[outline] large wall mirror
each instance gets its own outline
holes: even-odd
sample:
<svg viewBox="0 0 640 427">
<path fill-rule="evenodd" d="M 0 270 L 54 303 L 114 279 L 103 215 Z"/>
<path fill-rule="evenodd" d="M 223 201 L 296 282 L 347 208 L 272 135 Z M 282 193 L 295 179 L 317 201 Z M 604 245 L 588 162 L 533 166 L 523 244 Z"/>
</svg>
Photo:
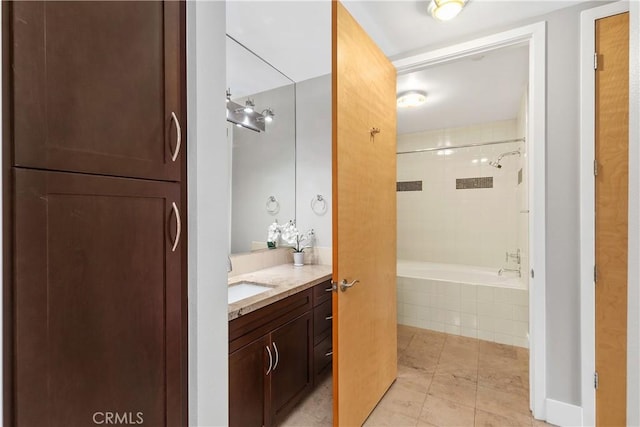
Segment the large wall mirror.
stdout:
<svg viewBox="0 0 640 427">
<path fill-rule="evenodd" d="M 269 225 L 277 220 L 280 224 L 295 218 L 295 162 L 296 158 L 295 147 L 296 134 L 295 117 L 295 85 L 293 81 L 249 50 L 228 36 L 227 41 L 227 134 L 231 147 L 231 220 L 230 253 L 240 253 L 265 248 Z"/>
</svg>

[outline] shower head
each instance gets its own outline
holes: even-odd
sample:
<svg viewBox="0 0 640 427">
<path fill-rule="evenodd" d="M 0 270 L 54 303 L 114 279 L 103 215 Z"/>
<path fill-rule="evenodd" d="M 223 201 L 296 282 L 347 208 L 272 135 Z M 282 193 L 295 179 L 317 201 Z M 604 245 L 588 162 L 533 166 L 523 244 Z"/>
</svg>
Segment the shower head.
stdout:
<svg viewBox="0 0 640 427">
<path fill-rule="evenodd" d="M 515 155 L 520 156 L 521 154 L 519 150 L 514 150 L 516 151 L 507 152 L 499 155 L 497 159 L 494 161 L 489 162 L 489 165 L 499 169 L 503 167 L 500 163 L 504 157 L 509 156 Z"/>
</svg>

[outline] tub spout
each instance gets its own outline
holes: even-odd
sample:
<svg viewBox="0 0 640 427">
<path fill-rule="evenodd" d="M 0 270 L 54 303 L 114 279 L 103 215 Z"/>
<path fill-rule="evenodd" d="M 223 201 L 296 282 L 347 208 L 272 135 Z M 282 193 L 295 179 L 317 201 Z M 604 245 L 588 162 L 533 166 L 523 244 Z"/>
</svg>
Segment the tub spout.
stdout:
<svg viewBox="0 0 640 427">
<path fill-rule="evenodd" d="M 498 271 L 498 275 L 501 276 L 502 276 L 504 272 L 514 272 L 518 274 L 516 275 L 520 278 L 522 277 L 521 274 L 521 269 L 519 268 L 517 269 L 501 268 Z"/>
</svg>

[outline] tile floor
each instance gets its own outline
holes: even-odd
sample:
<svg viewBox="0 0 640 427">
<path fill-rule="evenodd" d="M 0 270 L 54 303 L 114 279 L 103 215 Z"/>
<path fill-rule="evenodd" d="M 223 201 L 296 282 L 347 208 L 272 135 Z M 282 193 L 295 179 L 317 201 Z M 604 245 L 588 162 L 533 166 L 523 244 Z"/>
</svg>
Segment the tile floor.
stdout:
<svg viewBox="0 0 640 427">
<path fill-rule="evenodd" d="M 538 427 L 546 424 L 533 419 L 528 408 L 528 349 L 521 348 L 399 325 L 398 330 L 398 377 L 366 422 L 365 426 L 521 426 Z M 332 426 L 332 382 L 329 376 L 284 422 L 284 426 Z"/>
</svg>

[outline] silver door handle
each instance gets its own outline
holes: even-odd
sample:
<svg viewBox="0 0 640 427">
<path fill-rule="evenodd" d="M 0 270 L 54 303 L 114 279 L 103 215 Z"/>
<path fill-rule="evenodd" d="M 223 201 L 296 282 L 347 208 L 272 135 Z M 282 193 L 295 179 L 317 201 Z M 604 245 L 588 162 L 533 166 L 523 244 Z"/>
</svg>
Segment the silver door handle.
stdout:
<svg viewBox="0 0 640 427">
<path fill-rule="evenodd" d="M 172 161 L 174 161 L 175 162 L 177 158 L 180 151 L 181 145 L 181 127 L 178 119 L 175 113 L 173 112 L 171 113 L 172 117 L 172 120 L 176 128 L 177 135 L 175 148 L 173 153 L 172 154 Z"/>
<path fill-rule="evenodd" d="M 269 365 L 268 370 L 266 373 L 266 375 L 269 375 L 270 371 L 271 373 L 272 365 L 272 361 L 273 363 L 271 351 L 269 347 L 270 346 L 267 346 L 265 347 L 268 353 L 269 359 Z"/>
<path fill-rule="evenodd" d="M 180 215 L 179 210 L 175 202 L 173 202 L 172 205 L 172 209 L 174 212 L 176 219 L 176 233 L 175 240 L 174 240 L 172 248 L 172 252 L 175 252 L 176 249 L 180 240 L 181 234 L 181 219 Z"/>
<path fill-rule="evenodd" d="M 346 279 L 343 279 L 343 280 L 340 285 L 340 288 L 342 292 L 344 292 L 349 288 L 353 287 L 355 284 L 359 283 L 359 280 L 354 280 L 350 283 L 348 283 Z"/>
<path fill-rule="evenodd" d="M 276 369 L 278 364 L 279 356 L 277 347 L 275 342 L 273 342 L 273 345 L 275 353 L 275 362 L 273 368 L 274 373 Z"/>
</svg>

